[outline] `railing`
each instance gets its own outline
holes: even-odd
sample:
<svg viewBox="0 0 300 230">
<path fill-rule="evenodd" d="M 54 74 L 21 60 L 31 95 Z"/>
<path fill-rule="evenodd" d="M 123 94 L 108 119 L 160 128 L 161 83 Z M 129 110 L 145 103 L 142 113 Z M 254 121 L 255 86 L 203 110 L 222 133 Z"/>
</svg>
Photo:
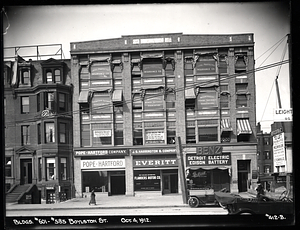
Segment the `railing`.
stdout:
<svg viewBox="0 0 300 230">
<path fill-rule="evenodd" d="M 62 44 L 50 44 L 48 45 L 38 45 L 26 46 L 8 47 L 4 47 L 4 61 L 8 61 L 10 60 L 14 61 L 16 56 L 19 56 L 25 59 L 39 60 L 43 60 L 51 58 L 62 59 L 64 55 L 62 49 Z"/>
</svg>

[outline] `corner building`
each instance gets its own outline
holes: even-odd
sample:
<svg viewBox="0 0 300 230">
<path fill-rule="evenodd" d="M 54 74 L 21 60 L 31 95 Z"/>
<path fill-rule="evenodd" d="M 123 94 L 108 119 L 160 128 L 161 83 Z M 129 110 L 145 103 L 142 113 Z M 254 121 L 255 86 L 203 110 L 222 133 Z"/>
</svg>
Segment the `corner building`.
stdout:
<svg viewBox="0 0 300 230">
<path fill-rule="evenodd" d="M 93 190 L 113 195 L 120 194 L 129 195 L 181 193 L 176 149 L 175 144 L 176 136 L 181 138 L 185 167 L 187 171 L 187 181 L 189 189 L 210 189 L 217 190 L 226 188 L 232 192 L 245 191 L 255 185 L 257 179 L 255 113 L 255 87 L 253 46 L 253 34 L 211 35 L 185 35 L 181 33 L 166 34 L 121 36 L 121 38 L 71 43 L 71 69 L 74 88 L 73 103 L 74 165 L 74 181 L 77 195 Z"/>
</svg>

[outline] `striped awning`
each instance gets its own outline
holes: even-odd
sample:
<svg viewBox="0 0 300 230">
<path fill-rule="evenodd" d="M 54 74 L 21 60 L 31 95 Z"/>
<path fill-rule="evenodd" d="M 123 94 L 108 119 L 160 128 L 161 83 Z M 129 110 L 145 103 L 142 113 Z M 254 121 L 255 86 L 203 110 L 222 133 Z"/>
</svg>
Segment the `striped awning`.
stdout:
<svg viewBox="0 0 300 230">
<path fill-rule="evenodd" d="M 244 134 L 252 134 L 251 125 L 250 127 L 249 120 L 247 119 L 238 119 L 237 122 L 237 135 Z"/>
<path fill-rule="evenodd" d="M 224 131 L 232 131 L 232 129 L 231 124 L 229 119 L 222 119 L 221 122 L 221 129 L 222 133 Z"/>
<path fill-rule="evenodd" d="M 78 100 L 79 105 L 81 103 L 88 103 L 89 101 L 89 97 L 90 93 L 89 90 L 82 90 L 80 93 Z"/>
<path fill-rule="evenodd" d="M 194 88 L 189 88 L 191 89 L 185 89 L 185 98 L 188 99 L 195 99 L 196 97 Z"/>
</svg>

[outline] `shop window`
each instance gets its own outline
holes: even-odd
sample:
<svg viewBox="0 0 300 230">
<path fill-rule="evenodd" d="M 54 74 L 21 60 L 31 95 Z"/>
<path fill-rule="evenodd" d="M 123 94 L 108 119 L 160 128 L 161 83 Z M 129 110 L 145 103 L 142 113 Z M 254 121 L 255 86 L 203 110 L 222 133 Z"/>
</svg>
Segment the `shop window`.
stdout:
<svg viewBox="0 0 300 230">
<path fill-rule="evenodd" d="M 140 122 L 134 122 L 133 125 L 133 145 L 143 145 L 143 140 L 142 123 Z"/>
<path fill-rule="evenodd" d="M 88 124 L 84 124 L 82 125 L 81 126 L 81 145 L 82 147 L 89 146 L 91 145 L 90 140 L 90 125 Z"/>
<path fill-rule="evenodd" d="M 93 146 L 112 145 L 112 128 L 111 130 L 112 124 L 110 123 L 100 123 L 98 124 L 92 124 L 92 142 Z"/>
<path fill-rule="evenodd" d="M 218 131 L 217 127 L 200 127 L 198 128 L 199 142 L 218 141 Z"/>
<path fill-rule="evenodd" d="M 63 180 L 67 180 L 67 158 L 63 157 L 61 158 L 60 159 L 60 170 L 61 178 L 59 179 Z"/>
<path fill-rule="evenodd" d="M 21 113 L 24 114 L 28 114 L 29 112 L 29 98 L 28 96 L 25 96 L 21 97 Z"/>
<path fill-rule="evenodd" d="M 62 93 L 60 93 L 58 94 L 59 98 L 59 111 L 62 112 L 66 112 L 67 110 L 66 94 Z"/>
<path fill-rule="evenodd" d="M 134 190 L 137 191 L 159 191 L 161 190 L 160 183 L 160 171 L 150 171 L 152 172 L 146 171 L 141 171 L 137 170 L 139 171 L 134 171 Z"/>
<path fill-rule="evenodd" d="M 5 176 L 7 177 L 11 177 L 12 175 L 12 157 L 5 157 Z"/>
<path fill-rule="evenodd" d="M 46 180 L 48 181 L 52 180 L 56 180 L 56 173 L 55 158 L 46 158 Z"/>
<path fill-rule="evenodd" d="M 123 136 L 123 124 L 121 123 L 117 123 L 115 124 L 114 125 L 114 129 L 115 127 L 114 134 L 114 144 L 117 145 L 124 145 Z"/>
<path fill-rule="evenodd" d="M 52 123 L 48 122 L 46 123 L 45 124 L 45 143 L 55 143 L 55 129 L 54 124 L 55 123 L 51 122 Z"/>
<path fill-rule="evenodd" d="M 59 123 L 59 139 L 60 143 L 68 143 L 67 134 L 67 124 L 63 123 Z"/>
<path fill-rule="evenodd" d="M 42 158 L 38 158 L 38 181 L 41 181 L 42 179 Z"/>
<path fill-rule="evenodd" d="M 21 128 L 21 135 L 22 137 L 21 142 L 22 146 L 30 144 L 30 126 L 28 125 L 22 125 Z"/>
</svg>

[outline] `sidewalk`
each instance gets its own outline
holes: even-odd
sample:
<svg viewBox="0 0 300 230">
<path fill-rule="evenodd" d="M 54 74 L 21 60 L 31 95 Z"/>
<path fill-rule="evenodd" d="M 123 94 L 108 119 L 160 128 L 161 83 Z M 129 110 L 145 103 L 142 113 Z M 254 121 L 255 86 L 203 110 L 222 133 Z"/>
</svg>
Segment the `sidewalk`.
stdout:
<svg viewBox="0 0 300 230">
<path fill-rule="evenodd" d="M 112 209 L 117 208 L 140 208 L 169 207 L 186 207 L 189 205 L 183 203 L 182 195 L 179 194 L 158 196 L 127 196 L 123 195 L 109 196 L 106 195 L 108 194 L 96 193 L 96 199 L 97 205 L 89 205 L 90 197 L 79 198 L 75 198 L 62 202 L 51 204 L 47 204 L 43 202 L 42 204 L 24 204 L 10 203 L 6 203 L 6 210 L 25 210 L 32 209 L 36 210 L 53 209 L 75 209 L 98 208 L 108 208 Z"/>
</svg>

